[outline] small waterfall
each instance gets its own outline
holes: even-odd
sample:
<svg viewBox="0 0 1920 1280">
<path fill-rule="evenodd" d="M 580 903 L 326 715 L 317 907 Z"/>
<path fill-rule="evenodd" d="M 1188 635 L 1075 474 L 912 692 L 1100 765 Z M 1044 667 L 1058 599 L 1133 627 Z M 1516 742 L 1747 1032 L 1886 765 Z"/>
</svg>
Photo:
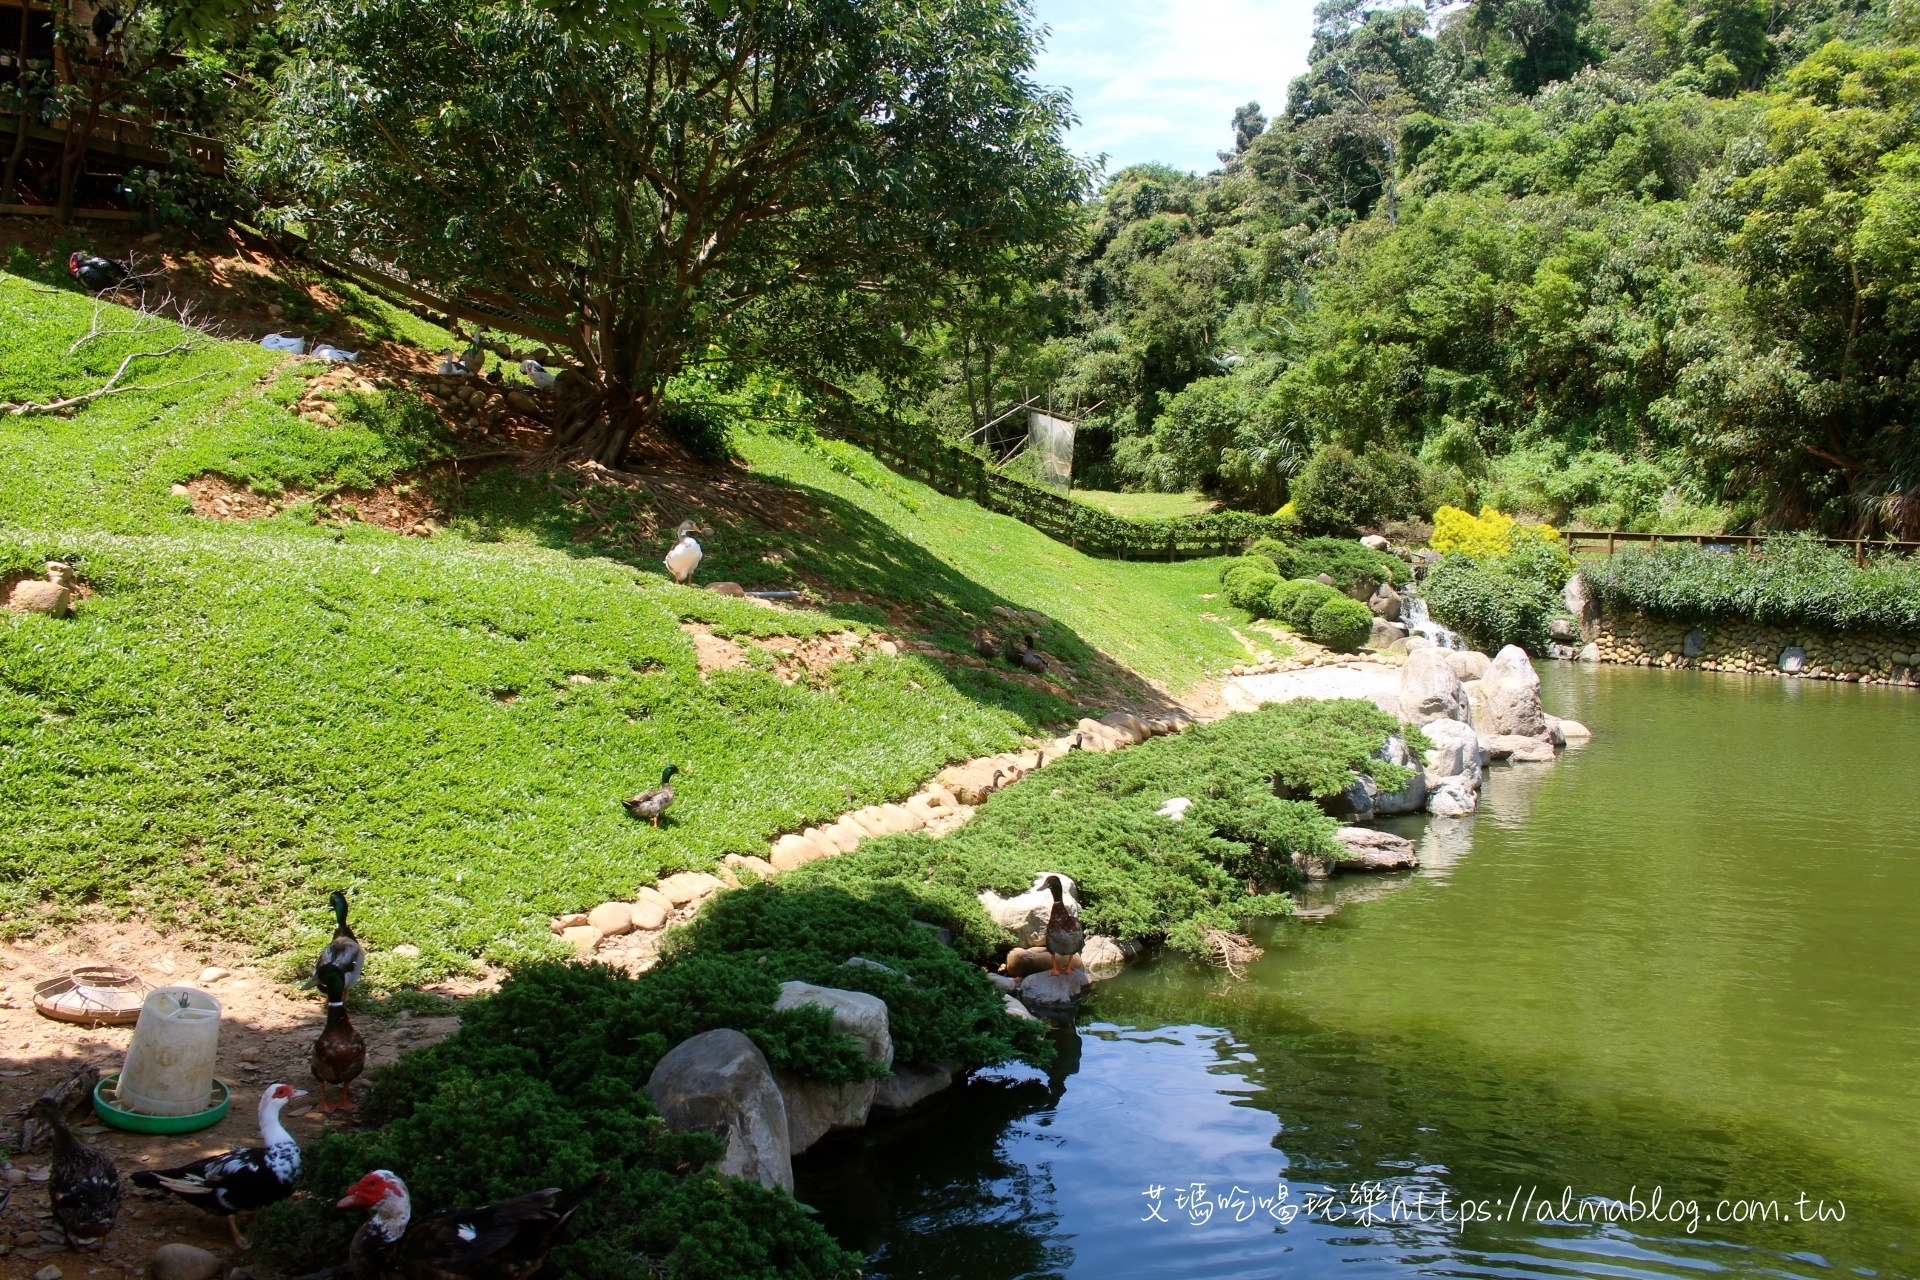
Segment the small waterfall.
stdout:
<svg viewBox="0 0 1920 1280">
<path fill-rule="evenodd" d="M 1464 650 L 1468 647 L 1464 640 L 1455 632 L 1432 620 L 1425 601 L 1415 591 L 1415 587 L 1410 585 L 1402 591 L 1402 620 L 1407 626 L 1410 634 L 1422 635 L 1431 640 L 1437 647 Z"/>
</svg>

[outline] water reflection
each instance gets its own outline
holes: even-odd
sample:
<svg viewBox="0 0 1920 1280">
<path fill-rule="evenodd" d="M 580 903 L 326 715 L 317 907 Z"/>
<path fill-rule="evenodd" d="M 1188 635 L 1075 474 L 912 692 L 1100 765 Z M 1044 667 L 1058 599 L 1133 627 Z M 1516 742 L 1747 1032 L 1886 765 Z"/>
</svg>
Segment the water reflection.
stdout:
<svg viewBox="0 0 1920 1280">
<path fill-rule="evenodd" d="M 1920 705 L 1866 691 L 1756 682 L 1733 700 L 1711 679 L 1609 671 L 1549 679 L 1550 705 L 1595 727 L 1595 746 L 1550 768 L 1495 770 L 1475 817 L 1395 826 L 1419 844 L 1423 868 L 1409 877 L 1335 879 L 1307 903 L 1340 909 L 1319 923 L 1284 922 L 1261 933 L 1269 953 L 1241 983 L 1163 956 L 1099 987 L 1078 1028 L 1056 1027 L 1061 1056 L 1051 1074 L 1016 1068 L 982 1074 L 913 1117 L 825 1144 L 798 1163 L 800 1194 L 839 1237 L 869 1256 L 868 1276 L 993 1280 L 1049 1276 L 1467 1275 L 1493 1277 L 1822 1276 L 1842 1272 L 1904 1280 L 1920 1275 L 1920 1013 L 1920 839 L 1886 795 L 1920 788 Z M 1593 1224 L 1525 1210 L 1526 1195 L 1557 1201 L 1565 1187 L 1582 1194 L 1702 1201 L 1808 1196 L 1847 1204 L 1845 1222 Z M 1488 1201 L 1499 1215 L 1465 1224 L 1408 1214 L 1371 1223 L 1324 1210 L 1283 1222 L 1270 1205 L 1283 1179 L 1292 1204 L 1366 1184 L 1408 1203 Z M 1812 761 L 1823 765 L 1813 803 L 1803 781 Z M 1214 1206 L 1195 1222 L 1195 1183 Z"/>
</svg>

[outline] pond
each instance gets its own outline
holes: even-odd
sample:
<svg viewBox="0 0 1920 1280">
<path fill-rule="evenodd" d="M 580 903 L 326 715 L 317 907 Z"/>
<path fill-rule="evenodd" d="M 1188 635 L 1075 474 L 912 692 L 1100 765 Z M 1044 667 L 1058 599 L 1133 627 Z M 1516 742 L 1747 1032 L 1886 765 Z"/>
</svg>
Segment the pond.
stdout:
<svg viewBox="0 0 1920 1280">
<path fill-rule="evenodd" d="M 1057 1028 L 1058 1065 L 984 1072 L 913 1116 L 829 1141 L 797 1163 L 798 1193 L 842 1240 L 869 1256 L 868 1277 L 1443 1275 L 1616 1277 L 1687 1274 L 1920 1277 L 1920 706 L 1911 691 L 1694 673 L 1542 665 L 1548 710 L 1588 723 L 1596 739 L 1552 766 L 1495 767 L 1474 818 L 1406 822 L 1425 863 L 1413 876 L 1346 883 L 1258 936 L 1267 953 L 1240 981 L 1166 957 L 1145 962 L 1097 988 L 1074 1026 Z"/>
</svg>

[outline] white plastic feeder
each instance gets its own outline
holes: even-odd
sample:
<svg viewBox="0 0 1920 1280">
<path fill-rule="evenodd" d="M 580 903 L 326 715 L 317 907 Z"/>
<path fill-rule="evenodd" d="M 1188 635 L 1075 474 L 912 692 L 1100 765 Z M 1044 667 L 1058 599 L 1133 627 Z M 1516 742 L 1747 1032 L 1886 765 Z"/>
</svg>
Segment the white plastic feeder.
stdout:
<svg viewBox="0 0 1920 1280">
<path fill-rule="evenodd" d="M 125 1110 L 156 1116 L 195 1115 L 207 1109 L 212 1088 L 222 1006 L 214 997 L 195 988 L 174 986 L 153 990 L 143 1003 L 118 1084 L 118 1104 Z"/>
</svg>

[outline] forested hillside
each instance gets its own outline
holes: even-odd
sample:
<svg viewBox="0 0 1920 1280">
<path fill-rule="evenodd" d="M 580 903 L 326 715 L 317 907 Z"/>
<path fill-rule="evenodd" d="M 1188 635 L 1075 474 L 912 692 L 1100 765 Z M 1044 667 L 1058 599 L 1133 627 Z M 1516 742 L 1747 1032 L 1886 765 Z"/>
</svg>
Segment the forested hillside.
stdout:
<svg viewBox="0 0 1920 1280">
<path fill-rule="evenodd" d="M 1088 487 L 1208 491 L 1235 505 L 1272 510 L 1307 476 L 1358 495 L 1360 522 L 1488 501 L 1563 521 L 1658 530 L 1791 527 L 1920 538 L 1920 446 L 1910 425 L 1920 384 L 1920 131 L 1920 11 L 1817 0 L 1483 0 L 1446 12 L 1331 0 L 1319 6 L 1310 68 L 1270 123 L 1253 103 L 1236 113 L 1221 168 L 1202 177 L 1147 165 L 1112 174 L 1089 209 L 1083 244 L 956 305 L 935 419 L 954 431 L 1038 387 L 1094 410 L 1081 434 L 1075 482 Z"/>
</svg>

